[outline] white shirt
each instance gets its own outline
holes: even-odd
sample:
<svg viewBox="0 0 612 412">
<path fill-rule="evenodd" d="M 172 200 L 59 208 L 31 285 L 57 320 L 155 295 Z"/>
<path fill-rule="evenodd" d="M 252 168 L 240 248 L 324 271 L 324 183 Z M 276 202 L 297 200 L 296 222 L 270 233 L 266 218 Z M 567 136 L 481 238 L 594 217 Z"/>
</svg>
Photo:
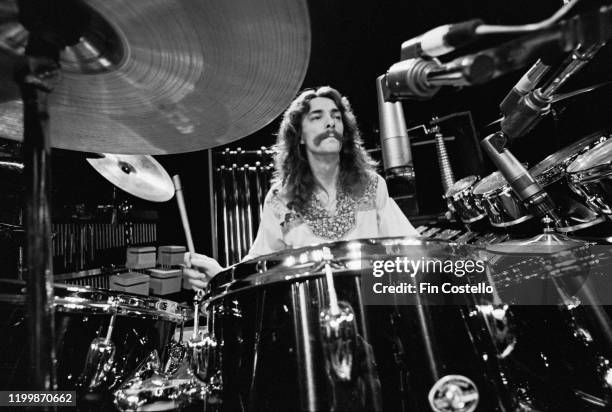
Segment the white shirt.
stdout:
<svg viewBox="0 0 612 412">
<path fill-rule="evenodd" d="M 355 212 L 355 224 L 342 236 L 338 238 L 331 238 L 321 237 L 315 234 L 315 230 L 302 218 L 287 207 L 287 200 L 283 193 L 280 182 L 275 184 L 270 188 L 265 200 L 260 224 L 256 238 L 245 260 L 287 249 L 314 245 L 331 241 L 400 236 L 418 236 L 418 232 L 414 228 L 393 199 L 389 197 L 385 180 L 377 174 L 372 174 L 370 190 L 366 190 L 362 199 L 358 200 Z"/>
</svg>

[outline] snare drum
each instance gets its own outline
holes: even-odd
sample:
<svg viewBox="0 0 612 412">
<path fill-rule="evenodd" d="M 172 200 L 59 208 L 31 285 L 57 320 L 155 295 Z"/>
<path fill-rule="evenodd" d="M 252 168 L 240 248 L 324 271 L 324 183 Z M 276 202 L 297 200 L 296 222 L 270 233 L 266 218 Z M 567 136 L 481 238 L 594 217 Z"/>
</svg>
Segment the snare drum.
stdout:
<svg viewBox="0 0 612 412">
<path fill-rule="evenodd" d="M 153 350 L 157 350 L 161 360 L 166 358 L 166 347 L 173 335 L 176 326 L 183 323 L 187 309 L 172 301 L 104 290 L 100 290 L 56 284 L 54 288 L 55 324 L 55 341 L 57 384 L 59 390 L 77 391 L 77 405 L 83 406 L 82 401 L 88 400 L 101 403 L 100 410 L 112 410 L 112 391 L 121 385 Z M 2 336 L 0 340 L 0 388 L 22 390 L 28 387 L 28 317 L 25 303 L 24 282 L 3 280 L 0 284 L 3 292 L 0 296 L 0 332 Z M 102 383 L 93 393 L 83 380 L 88 352 L 94 339 L 107 336 L 113 312 L 116 316 L 110 339 L 116 349 L 105 378 L 97 380 Z"/>
<path fill-rule="evenodd" d="M 559 151 L 549 156 L 534 166 L 528 171 L 547 193 L 555 203 L 557 215 L 562 219 L 557 224 L 556 230 L 563 232 L 572 232 L 590 227 L 600 223 L 604 220 L 595 209 L 587 206 L 586 202 L 569 187 L 566 177 L 566 168 L 582 153 L 586 152 L 606 139 L 600 132 L 586 137 Z"/>
<path fill-rule="evenodd" d="M 281 252 L 238 264 L 212 278 L 207 293 L 207 360 L 203 377 L 218 393 L 209 400 L 223 411 L 245 410 L 348 411 L 435 411 L 458 410 L 469 412 L 476 410 L 491 411 L 514 410 L 517 405 L 504 394 L 507 387 L 497 366 L 498 358 L 495 354 L 475 350 L 468 326 L 466 306 L 448 305 L 401 305 L 401 296 L 390 296 L 388 304 L 370 304 L 364 285 L 373 279 L 373 262 L 398 258 L 452 260 L 471 256 L 473 247 L 440 241 L 430 241 L 419 239 L 385 238 L 339 242 Z M 330 278 L 338 305 L 336 315 L 332 310 Z M 461 403 L 462 409 L 448 409 L 450 403 Z"/>
<path fill-rule="evenodd" d="M 573 190 L 578 194 L 595 210 L 611 219 L 612 217 L 612 139 L 609 139 L 578 157 L 568 166 L 567 171 L 570 185 Z"/>
<path fill-rule="evenodd" d="M 488 216 L 491 224 L 496 227 L 510 227 L 526 221 L 532 218 L 527 209 L 511 188 L 501 173 L 496 171 L 484 178 L 474 186 L 473 192 L 476 203 L 486 210 Z"/>
<path fill-rule="evenodd" d="M 447 191 L 444 196 L 448 203 L 448 206 L 451 211 L 456 213 L 462 222 L 468 224 L 478 221 L 486 216 L 486 211 L 478 204 L 476 202 L 473 195 L 473 189 L 480 177 L 472 175 L 461 179 L 453 184 Z"/>
</svg>

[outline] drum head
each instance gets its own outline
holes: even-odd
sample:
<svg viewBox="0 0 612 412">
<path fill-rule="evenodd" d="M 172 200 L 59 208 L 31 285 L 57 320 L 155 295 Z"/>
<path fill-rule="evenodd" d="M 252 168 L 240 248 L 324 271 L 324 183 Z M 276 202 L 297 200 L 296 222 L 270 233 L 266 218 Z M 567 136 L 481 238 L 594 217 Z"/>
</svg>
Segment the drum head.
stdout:
<svg viewBox="0 0 612 412">
<path fill-rule="evenodd" d="M 567 165 L 573 161 L 581 153 L 600 142 L 608 136 L 599 132 L 583 138 L 547 157 L 529 170 L 530 174 L 541 183 L 546 185 L 555 181 L 561 177 L 564 172 Z"/>
<path fill-rule="evenodd" d="M 445 194 L 445 197 L 448 198 L 453 196 L 459 193 L 473 185 L 480 178 L 477 176 L 471 175 L 457 181 L 449 188 Z"/>
<path fill-rule="evenodd" d="M 579 156 L 571 163 L 567 169 L 568 173 L 582 172 L 592 168 L 612 163 L 612 139 L 610 139 Z"/>
<path fill-rule="evenodd" d="M 497 191 L 508 185 L 508 183 L 501 173 L 497 171 L 489 175 L 484 178 L 478 182 L 474 188 L 473 193 L 478 195 L 482 195 Z"/>
</svg>

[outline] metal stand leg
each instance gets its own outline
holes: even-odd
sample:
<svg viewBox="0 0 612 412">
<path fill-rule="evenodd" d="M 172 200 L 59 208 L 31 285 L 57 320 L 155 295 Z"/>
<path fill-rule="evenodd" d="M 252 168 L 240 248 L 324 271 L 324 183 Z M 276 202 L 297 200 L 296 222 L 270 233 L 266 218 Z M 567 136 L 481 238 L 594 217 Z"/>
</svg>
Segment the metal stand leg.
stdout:
<svg viewBox="0 0 612 412">
<path fill-rule="evenodd" d="M 25 217 L 26 239 L 25 255 L 29 321 L 29 342 L 31 366 L 32 388 L 39 390 L 54 390 L 56 386 L 55 372 L 53 286 L 50 199 L 50 173 L 49 116 L 47 108 L 47 98 L 59 76 L 58 64 L 48 59 L 31 57 L 27 59 L 28 67 L 18 79 L 24 101 L 24 156 L 26 183 L 26 213 Z"/>
</svg>

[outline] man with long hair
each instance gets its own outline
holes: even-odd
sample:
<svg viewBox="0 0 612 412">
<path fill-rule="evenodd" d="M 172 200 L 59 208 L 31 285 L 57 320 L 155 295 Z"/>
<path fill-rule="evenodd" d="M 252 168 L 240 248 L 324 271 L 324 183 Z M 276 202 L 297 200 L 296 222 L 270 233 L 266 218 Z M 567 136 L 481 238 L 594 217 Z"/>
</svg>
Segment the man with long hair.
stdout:
<svg viewBox="0 0 612 412">
<path fill-rule="evenodd" d="M 331 87 L 326 86 L 303 91 L 290 105 L 282 117 L 275 148 L 275 180 L 266 197 L 257 236 L 245 260 L 281 250 L 340 240 L 397 236 L 414 236 L 418 234 L 394 201 L 388 194 L 385 180 L 374 171 L 375 163 L 364 149 L 355 118 L 347 98 Z M 203 287 L 207 279 L 223 269 L 214 259 L 198 254 L 191 254 L 189 263 L 201 270 L 185 269 L 192 286 Z"/>
</svg>

